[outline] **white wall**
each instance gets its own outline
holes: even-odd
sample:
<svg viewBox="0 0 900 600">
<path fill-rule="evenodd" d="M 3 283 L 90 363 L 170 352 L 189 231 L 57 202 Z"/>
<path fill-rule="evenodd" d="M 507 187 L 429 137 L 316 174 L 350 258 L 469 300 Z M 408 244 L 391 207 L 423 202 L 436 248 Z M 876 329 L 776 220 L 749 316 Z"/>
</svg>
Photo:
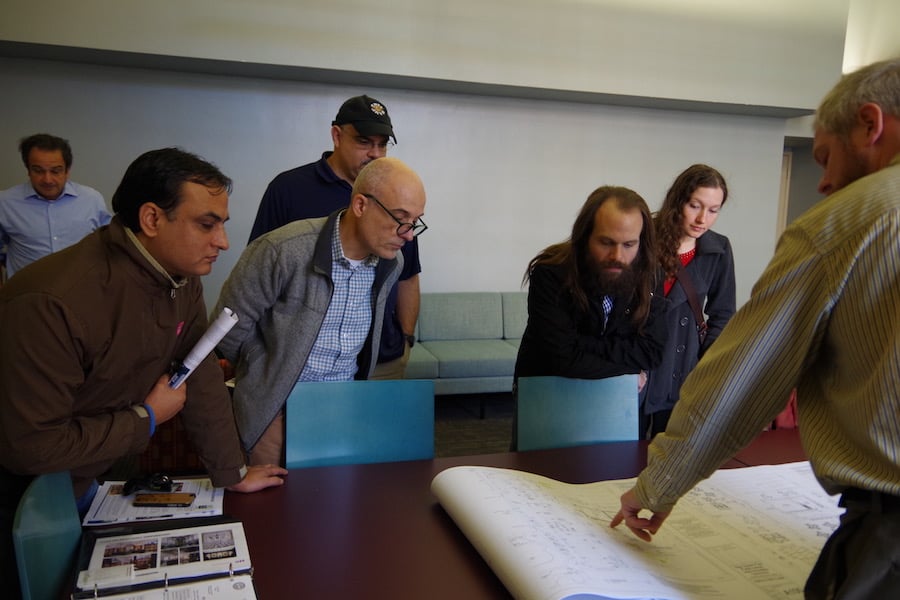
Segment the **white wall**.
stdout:
<svg viewBox="0 0 900 600">
<path fill-rule="evenodd" d="M 843 72 L 847 73 L 865 65 L 888 58 L 900 56 L 900 38 L 897 34 L 897 25 L 900 21 L 900 4 L 895 0 L 851 0 L 848 15 L 843 64 Z"/>
<path fill-rule="evenodd" d="M 694 162 L 707 162 L 719 168 L 729 181 L 732 195 L 716 227 L 733 240 L 738 270 L 738 299 L 741 304 L 774 250 L 784 123 L 781 119 L 628 108 L 552 101 L 522 100 L 403 90 L 336 86 L 20 59 L 0 58 L 0 81 L 15 94 L 0 94 L 0 187 L 22 182 L 26 174 L 15 149 L 19 138 L 42 130 L 69 138 L 76 153 L 72 179 L 96 187 L 109 199 L 126 167 L 141 151 L 177 144 L 216 163 L 235 180 L 229 227 L 232 246 L 205 281 L 210 306 L 244 245 L 263 189 L 275 173 L 315 159 L 331 145 L 327 129 L 342 100 L 365 91 L 385 102 L 390 109 L 400 144 L 392 152 L 420 172 L 429 195 L 425 218 L 431 228 L 420 238 L 423 291 L 517 290 L 527 261 L 545 245 L 566 238 L 581 202 L 600 184 L 621 184 L 637 189 L 654 209 L 677 172 Z"/>
<path fill-rule="evenodd" d="M 440 80 L 654 98 L 812 109 L 840 72 L 849 0 L 492 0 L 187 0 L 42 0 L 3 0 L 0 40 L 124 52 L 371 73 Z"/>
</svg>

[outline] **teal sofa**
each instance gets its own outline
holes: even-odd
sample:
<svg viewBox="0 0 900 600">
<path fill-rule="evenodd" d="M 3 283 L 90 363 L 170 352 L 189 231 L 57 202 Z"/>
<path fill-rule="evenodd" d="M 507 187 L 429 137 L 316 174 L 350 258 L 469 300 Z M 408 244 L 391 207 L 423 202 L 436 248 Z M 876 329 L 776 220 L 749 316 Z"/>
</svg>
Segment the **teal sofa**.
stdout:
<svg viewBox="0 0 900 600">
<path fill-rule="evenodd" d="M 453 292 L 421 294 L 421 302 L 416 334 L 417 341 L 412 349 L 406 373 L 406 379 L 429 379 L 433 381 L 436 395 L 511 392 L 514 368 L 519 345 L 527 320 L 527 291 L 510 292 Z"/>
</svg>

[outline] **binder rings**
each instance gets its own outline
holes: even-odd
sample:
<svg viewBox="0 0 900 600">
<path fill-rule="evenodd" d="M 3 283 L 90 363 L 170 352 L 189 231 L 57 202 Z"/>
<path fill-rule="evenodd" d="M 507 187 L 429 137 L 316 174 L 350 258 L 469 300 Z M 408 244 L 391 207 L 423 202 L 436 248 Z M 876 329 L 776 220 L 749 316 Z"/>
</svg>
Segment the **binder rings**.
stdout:
<svg viewBox="0 0 900 600">
<path fill-rule="evenodd" d="M 252 567 L 243 526 L 239 521 L 228 519 L 201 519 L 157 522 L 143 526 L 126 526 L 84 530 L 77 575 L 72 596 L 75 600 L 89 598 L 133 598 L 139 593 L 144 598 L 200 597 L 221 600 L 256 600 L 252 580 Z"/>
</svg>

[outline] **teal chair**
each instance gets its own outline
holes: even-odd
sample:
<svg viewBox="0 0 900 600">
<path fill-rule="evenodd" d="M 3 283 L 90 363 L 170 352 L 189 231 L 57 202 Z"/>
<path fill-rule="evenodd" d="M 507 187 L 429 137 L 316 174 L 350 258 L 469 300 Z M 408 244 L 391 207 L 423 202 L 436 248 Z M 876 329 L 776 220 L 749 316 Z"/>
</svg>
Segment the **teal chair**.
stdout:
<svg viewBox="0 0 900 600">
<path fill-rule="evenodd" d="M 285 448 L 287 468 L 347 464 L 386 462 L 434 458 L 434 385 L 430 380 L 370 380 L 333 382 L 301 382 L 296 384 L 286 403 L 285 421 L 286 437 Z"/>
<path fill-rule="evenodd" d="M 517 450 L 528 450 L 582 445 L 601 442 L 638 440 L 639 436 L 638 375 L 624 375 L 610 378 L 589 380 L 553 376 L 519 377 L 517 385 Z"/>
<path fill-rule="evenodd" d="M 19 503 L 14 517 L 13 538 L 22 595 L 24 600 L 58 598 L 71 580 L 81 536 L 81 526 L 70 476 L 67 471 L 37 476 L 29 485 Z"/>
</svg>

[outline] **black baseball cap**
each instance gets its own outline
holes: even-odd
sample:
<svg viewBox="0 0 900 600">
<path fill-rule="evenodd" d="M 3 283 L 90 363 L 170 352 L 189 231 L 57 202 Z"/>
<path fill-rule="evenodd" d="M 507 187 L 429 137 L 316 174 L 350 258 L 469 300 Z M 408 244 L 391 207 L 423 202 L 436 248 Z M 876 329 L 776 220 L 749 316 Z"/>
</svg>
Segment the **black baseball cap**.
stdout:
<svg viewBox="0 0 900 600">
<path fill-rule="evenodd" d="M 375 135 L 384 135 L 392 137 L 396 144 L 396 137 L 392 128 L 392 124 L 386 106 L 378 100 L 366 95 L 349 98 L 342 104 L 332 125 L 352 124 L 359 133 L 364 136 Z"/>
</svg>

